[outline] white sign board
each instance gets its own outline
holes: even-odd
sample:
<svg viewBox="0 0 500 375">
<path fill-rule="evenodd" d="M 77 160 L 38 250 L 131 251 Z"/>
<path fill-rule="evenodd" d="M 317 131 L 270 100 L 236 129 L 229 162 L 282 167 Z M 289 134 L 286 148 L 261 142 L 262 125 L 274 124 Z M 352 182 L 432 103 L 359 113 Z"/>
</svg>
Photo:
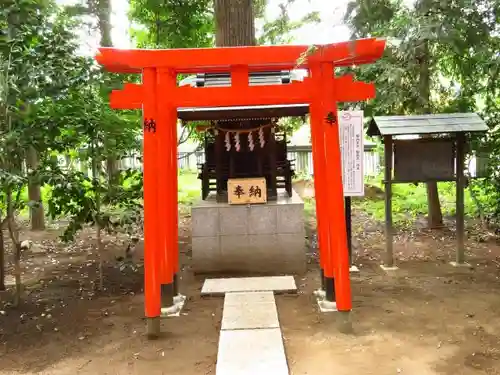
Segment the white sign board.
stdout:
<svg viewBox="0 0 500 375">
<path fill-rule="evenodd" d="M 363 111 L 338 111 L 339 125 L 339 138 L 341 150 L 342 162 L 342 171 L 344 196 L 364 196 L 364 173 L 363 166 L 364 156 Z"/>
</svg>

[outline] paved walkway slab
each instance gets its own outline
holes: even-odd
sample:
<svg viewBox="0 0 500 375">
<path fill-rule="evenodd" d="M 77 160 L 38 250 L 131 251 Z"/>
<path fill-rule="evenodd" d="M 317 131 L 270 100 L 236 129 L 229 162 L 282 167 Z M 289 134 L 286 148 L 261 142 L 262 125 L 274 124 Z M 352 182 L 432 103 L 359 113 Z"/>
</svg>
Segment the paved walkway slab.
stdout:
<svg viewBox="0 0 500 375">
<path fill-rule="evenodd" d="M 247 293 L 227 293 L 225 296 L 221 330 L 261 329 L 268 328 L 279 328 L 278 316 L 275 302 L 273 292 L 251 292 Z"/>
<path fill-rule="evenodd" d="M 231 305 L 241 305 L 261 303 L 270 303 L 275 304 L 275 300 L 273 292 L 233 292 L 225 294 L 224 302 L 224 307 Z"/>
<path fill-rule="evenodd" d="M 216 369 L 216 375 L 288 375 L 289 373 L 280 328 L 272 328 L 273 329 L 237 330 L 221 331 L 219 343 L 219 348 Z"/>
<path fill-rule="evenodd" d="M 297 288 L 293 276 L 271 276 L 269 277 L 259 277 L 237 278 L 223 278 L 205 279 L 201 293 L 203 295 L 219 295 L 232 292 L 258 292 L 263 291 L 286 292 L 296 292 Z"/>
</svg>

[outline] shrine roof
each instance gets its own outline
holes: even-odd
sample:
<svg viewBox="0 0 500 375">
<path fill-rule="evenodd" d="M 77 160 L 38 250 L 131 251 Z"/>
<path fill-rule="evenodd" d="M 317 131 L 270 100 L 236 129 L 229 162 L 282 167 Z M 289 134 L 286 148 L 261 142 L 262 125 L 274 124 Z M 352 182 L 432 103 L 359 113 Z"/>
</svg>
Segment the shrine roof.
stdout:
<svg viewBox="0 0 500 375">
<path fill-rule="evenodd" d="M 214 107 L 194 108 L 178 108 L 178 118 L 185 121 L 202 121 L 221 120 L 244 119 L 257 119 L 282 117 L 303 116 L 309 112 L 309 104 L 293 104 L 289 105 L 273 105 L 251 106 Z"/>
<path fill-rule="evenodd" d="M 369 124 L 367 135 L 372 136 L 401 135 L 411 135 L 430 134 L 449 133 L 472 132 L 483 132 L 488 130 L 486 123 L 475 113 L 454 113 L 450 114 L 433 114 L 419 115 L 397 116 L 377 116 L 373 117 Z"/>
<path fill-rule="evenodd" d="M 283 104 L 279 105 L 239 106 L 178 108 L 178 118 L 185 121 L 199 121 L 249 119 L 258 119 L 287 117 L 304 116 L 309 112 L 309 104 Z M 249 74 L 249 86 L 268 85 L 287 85 L 294 81 L 302 81 L 307 72 L 298 70 L 285 70 L 281 71 L 253 72 Z M 180 82 L 178 86 L 207 87 L 226 87 L 231 85 L 230 72 L 224 73 L 213 73 L 192 75 L 187 77 Z"/>
</svg>

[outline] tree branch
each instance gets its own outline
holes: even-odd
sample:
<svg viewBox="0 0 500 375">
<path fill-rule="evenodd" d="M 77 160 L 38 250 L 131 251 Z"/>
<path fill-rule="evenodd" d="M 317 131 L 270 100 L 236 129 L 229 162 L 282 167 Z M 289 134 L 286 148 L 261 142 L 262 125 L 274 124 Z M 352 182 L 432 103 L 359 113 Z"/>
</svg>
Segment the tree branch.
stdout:
<svg viewBox="0 0 500 375">
<path fill-rule="evenodd" d="M 185 126 L 184 128 L 183 126 L 182 132 L 180 136 L 177 144 L 178 146 L 188 141 L 194 131 L 194 127 L 190 127 L 187 135 L 184 140 L 183 138 L 186 132 L 186 128 L 187 129 L 189 128 Z"/>
</svg>

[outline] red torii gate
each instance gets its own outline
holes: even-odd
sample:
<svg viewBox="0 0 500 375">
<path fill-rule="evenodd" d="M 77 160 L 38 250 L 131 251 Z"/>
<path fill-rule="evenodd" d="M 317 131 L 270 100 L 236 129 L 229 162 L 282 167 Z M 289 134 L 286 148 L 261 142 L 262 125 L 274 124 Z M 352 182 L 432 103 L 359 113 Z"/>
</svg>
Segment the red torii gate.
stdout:
<svg viewBox="0 0 500 375">
<path fill-rule="evenodd" d="M 172 284 L 178 271 L 177 149 L 177 108 L 184 107 L 250 106 L 281 104 L 309 104 L 316 198 L 316 204 L 321 268 L 324 274 L 328 300 L 335 294 L 338 311 L 350 311 L 352 307 L 346 232 L 337 111 L 337 102 L 360 101 L 375 97 L 375 85 L 356 81 L 349 75 L 335 78 L 334 68 L 371 63 L 382 57 L 385 46 L 385 40 L 371 38 L 318 46 L 311 53 L 308 46 L 266 46 L 156 50 L 100 48 L 96 60 L 110 72 L 123 73 L 142 73 L 142 84 L 125 84 L 123 90 L 114 90 L 111 95 L 111 107 L 118 109 L 142 109 L 144 122 L 144 166 L 145 314 L 148 319 L 148 333 L 153 336 L 159 334 L 159 318 L 161 314 L 161 291 L 165 285 Z M 249 86 L 249 72 L 289 70 L 298 68 L 309 69 L 309 75 L 304 81 L 283 85 Z M 231 73 L 231 87 L 177 87 L 177 74 L 223 72 Z"/>
</svg>

